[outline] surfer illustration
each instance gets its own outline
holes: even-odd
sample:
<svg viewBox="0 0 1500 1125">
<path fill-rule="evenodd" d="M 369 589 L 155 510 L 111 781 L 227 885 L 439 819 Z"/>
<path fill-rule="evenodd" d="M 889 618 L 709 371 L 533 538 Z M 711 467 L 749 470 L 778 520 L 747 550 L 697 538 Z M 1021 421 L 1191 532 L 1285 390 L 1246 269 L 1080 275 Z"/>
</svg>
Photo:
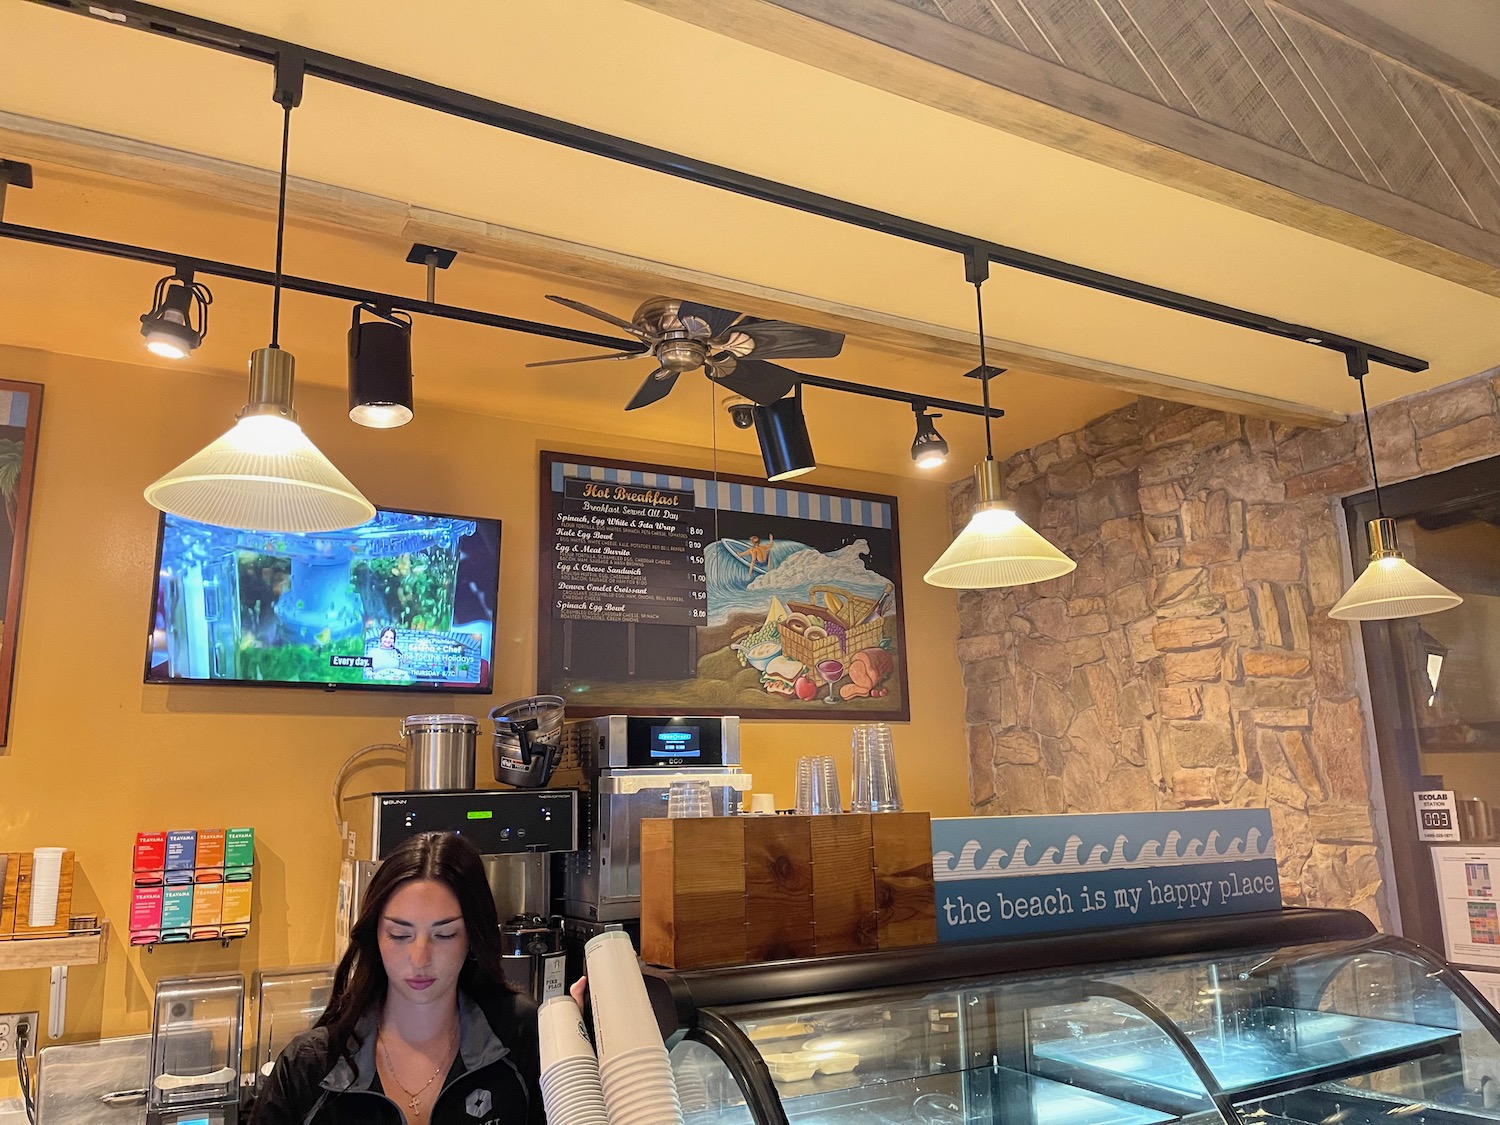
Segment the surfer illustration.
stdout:
<svg viewBox="0 0 1500 1125">
<path fill-rule="evenodd" d="M 769 573 L 768 562 L 774 540 L 774 535 L 768 535 L 764 543 L 758 535 L 751 535 L 744 549 L 738 550 L 726 541 L 726 547 L 732 555 L 748 566 L 749 576 L 753 578 L 758 568 L 764 572 Z"/>
</svg>

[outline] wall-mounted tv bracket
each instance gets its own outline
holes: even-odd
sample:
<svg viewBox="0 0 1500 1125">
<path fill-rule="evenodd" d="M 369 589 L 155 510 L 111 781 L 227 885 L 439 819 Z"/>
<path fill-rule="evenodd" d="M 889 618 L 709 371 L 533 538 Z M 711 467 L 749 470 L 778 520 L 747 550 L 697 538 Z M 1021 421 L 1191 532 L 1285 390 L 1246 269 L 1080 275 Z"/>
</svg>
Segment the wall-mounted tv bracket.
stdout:
<svg viewBox="0 0 1500 1125">
<path fill-rule="evenodd" d="M 223 24 L 133 0 L 31 0 L 36 3 L 275 65 L 294 53 L 306 74 L 365 92 L 767 202 L 964 255 L 974 254 L 994 263 L 1227 324 L 1344 353 L 1357 348 L 1372 361 L 1414 373 L 1428 369 L 1425 360 L 1328 331 L 1213 302 L 960 233 L 590 129 L 406 75 Z"/>
</svg>

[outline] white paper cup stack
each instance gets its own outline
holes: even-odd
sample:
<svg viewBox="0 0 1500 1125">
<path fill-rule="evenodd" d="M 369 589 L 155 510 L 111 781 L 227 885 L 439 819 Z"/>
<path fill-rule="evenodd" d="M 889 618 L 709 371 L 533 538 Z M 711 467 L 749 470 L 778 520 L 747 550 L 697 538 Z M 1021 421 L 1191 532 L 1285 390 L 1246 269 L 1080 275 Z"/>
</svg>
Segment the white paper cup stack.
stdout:
<svg viewBox="0 0 1500 1125">
<path fill-rule="evenodd" d="M 613 930 L 590 939 L 585 948 L 601 1080 L 610 1125 L 682 1125 L 682 1113 L 669 1057 L 652 1011 L 634 949 L 627 934 Z"/>
<path fill-rule="evenodd" d="M 547 1119 L 550 1125 L 609 1125 L 598 1064 L 578 1007 L 571 997 L 566 995 L 550 998 L 539 1008 L 540 1082 Z"/>
<path fill-rule="evenodd" d="M 62 859 L 66 849 L 60 848 L 38 848 L 33 851 L 32 885 L 28 924 L 32 927 L 49 927 L 55 925 L 59 894 Z"/>
</svg>

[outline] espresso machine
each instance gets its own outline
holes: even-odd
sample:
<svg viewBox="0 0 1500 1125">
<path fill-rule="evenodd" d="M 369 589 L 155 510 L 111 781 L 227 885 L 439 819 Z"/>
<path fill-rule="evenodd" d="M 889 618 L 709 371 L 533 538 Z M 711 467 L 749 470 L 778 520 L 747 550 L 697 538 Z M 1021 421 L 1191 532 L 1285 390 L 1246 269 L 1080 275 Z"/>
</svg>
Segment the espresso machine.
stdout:
<svg viewBox="0 0 1500 1125">
<path fill-rule="evenodd" d="M 640 913 L 640 824 L 643 819 L 666 816 L 669 785 L 675 780 L 693 778 L 709 782 L 714 816 L 739 813 L 742 794 L 750 788 L 753 779 L 739 768 L 739 717 L 646 717 L 616 715 L 567 723 L 564 729 L 565 756 L 577 755 L 582 818 L 581 845 L 574 854 L 560 856 L 562 909 L 570 948 L 601 930 L 622 928 L 637 938 Z"/>
</svg>

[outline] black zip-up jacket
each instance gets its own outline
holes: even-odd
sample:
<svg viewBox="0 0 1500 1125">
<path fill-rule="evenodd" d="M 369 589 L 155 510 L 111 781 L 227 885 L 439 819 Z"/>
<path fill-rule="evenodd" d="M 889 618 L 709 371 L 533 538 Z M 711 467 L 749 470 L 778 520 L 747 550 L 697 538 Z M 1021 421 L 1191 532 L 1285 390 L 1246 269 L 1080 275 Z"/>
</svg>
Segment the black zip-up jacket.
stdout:
<svg viewBox="0 0 1500 1125">
<path fill-rule="evenodd" d="M 546 1125 L 538 1084 L 539 1064 L 536 1006 L 527 998 L 506 992 L 483 1010 L 475 1000 L 459 992 L 460 1041 L 458 1054 L 434 1105 L 429 1125 Z M 397 1104 L 382 1091 L 374 1058 L 378 1015 L 372 1011 L 358 1023 L 344 1053 L 332 1057 L 326 1027 L 314 1028 L 297 1036 L 282 1052 L 250 1116 L 250 1125 L 401 1125 L 406 1119 Z"/>
</svg>

